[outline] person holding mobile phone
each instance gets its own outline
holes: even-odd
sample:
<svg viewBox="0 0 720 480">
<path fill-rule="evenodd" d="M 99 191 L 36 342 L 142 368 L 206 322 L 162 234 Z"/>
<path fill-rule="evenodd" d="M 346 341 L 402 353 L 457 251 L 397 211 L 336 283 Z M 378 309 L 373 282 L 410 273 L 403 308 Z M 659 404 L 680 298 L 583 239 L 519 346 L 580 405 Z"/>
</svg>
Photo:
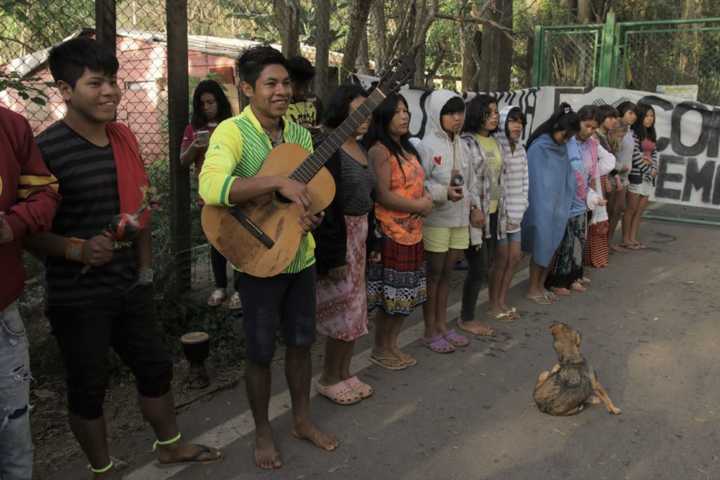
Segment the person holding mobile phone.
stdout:
<svg viewBox="0 0 720 480">
<path fill-rule="evenodd" d="M 474 183 L 474 176 L 470 160 L 462 147 L 460 134 L 465 118 L 465 103 L 459 95 L 447 90 L 437 90 L 429 96 L 426 104 L 428 115 L 427 129 L 422 139 L 415 144 L 425 172 L 425 188 L 432 194 L 433 208 L 425 220 L 423 231 L 423 241 L 428 270 L 427 281 L 428 301 L 422 306 L 425 324 L 424 343 L 434 353 L 451 353 L 458 347 L 466 347 L 469 343 L 469 339 L 448 326 L 447 311 L 450 278 L 455 264 L 461 259 L 470 242 L 471 206 L 479 205 L 479 200 L 470 195 L 470 189 Z"/>
<path fill-rule="evenodd" d="M 213 80 L 203 80 L 198 85 L 193 94 L 193 104 L 191 122 L 186 128 L 182 140 L 180 161 L 183 166 L 188 168 L 193 164 L 195 176 L 200 174 L 210 137 L 218 123 L 232 116 L 232 111 L 229 101 L 220 84 Z M 227 300 L 227 262 L 224 256 L 210 245 L 211 264 L 215 283 L 215 287 L 208 298 L 207 304 L 212 307 L 219 306 Z M 237 290 L 231 297 L 228 303 L 228 309 L 241 309 L 241 302 Z M 199 204 L 202 205 L 202 200 L 198 199 Z"/>
</svg>

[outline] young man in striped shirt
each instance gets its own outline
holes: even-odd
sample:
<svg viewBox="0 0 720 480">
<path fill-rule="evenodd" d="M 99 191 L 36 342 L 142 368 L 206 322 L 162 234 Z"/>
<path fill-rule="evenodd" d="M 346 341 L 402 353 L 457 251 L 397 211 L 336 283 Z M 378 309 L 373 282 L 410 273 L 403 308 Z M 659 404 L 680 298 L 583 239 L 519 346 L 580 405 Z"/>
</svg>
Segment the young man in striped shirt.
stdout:
<svg viewBox="0 0 720 480">
<path fill-rule="evenodd" d="M 286 374 L 291 396 L 294 424 L 293 435 L 311 442 L 320 448 L 330 451 L 338 447 L 336 438 L 319 430 L 309 419 L 309 398 L 311 375 L 310 348 L 315 338 L 315 275 L 314 241 L 311 233 L 303 237 L 294 259 L 284 273 L 269 278 L 259 278 L 241 272 L 237 278 L 244 312 L 244 327 L 247 348 L 246 387 L 256 427 L 255 460 L 258 468 L 275 470 L 283 465 L 274 443 L 268 413 L 271 383 L 270 365 L 275 349 L 275 332 L 281 327 L 286 345 Z M 241 93 L 249 99 L 249 104 L 242 113 L 221 123 L 212 135 L 200 176 L 200 194 L 207 205 L 238 205 L 261 195 L 277 192 L 307 211 L 301 221 L 307 233 L 322 219 L 309 213 L 310 198 L 305 184 L 280 176 L 256 176 L 273 147 L 284 142 L 297 144 L 309 151 L 313 150 L 310 132 L 291 121 L 283 121 L 292 93 L 285 57 L 270 46 L 259 46 L 246 51 L 238 60 Z"/>
<path fill-rule="evenodd" d="M 29 247 L 46 258 L 48 317 L 62 354 L 67 372 L 69 417 L 71 428 L 88 459 L 95 479 L 119 478 L 109 454 L 103 404 L 108 378 L 107 356 L 111 347 L 131 369 L 136 380 L 141 411 L 155 432 L 158 459 L 161 464 L 214 461 L 221 457 L 219 450 L 183 442 L 177 425 L 171 388 L 172 364 L 164 346 L 153 309 L 152 266 L 149 218 L 140 215 L 137 238 L 114 243 L 109 227 L 121 212 L 127 214 L 137 211 L 142 201 L 141 185 L 148 185 L 136 138 L 127 127 L 114 121 L 121 96 L 116 77 L 119 66 L 115 54 L 91 39 L 80 37 L 54 47 L 49 54 L 50 70 L 67 107 L 66 116 L 38 136 L 38 145 L 49 168 L 58 179 L 62 201 L 50 232 L 29 239 Z"/>
</svg>

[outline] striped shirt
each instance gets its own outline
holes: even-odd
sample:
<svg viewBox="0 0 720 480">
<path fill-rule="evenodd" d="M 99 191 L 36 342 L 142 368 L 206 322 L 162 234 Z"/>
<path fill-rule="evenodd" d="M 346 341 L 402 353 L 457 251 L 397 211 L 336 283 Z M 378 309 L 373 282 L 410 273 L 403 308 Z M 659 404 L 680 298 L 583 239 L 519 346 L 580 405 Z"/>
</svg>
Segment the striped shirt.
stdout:
<svg viewBox="0 0 720 480">
<path fill-rule="evenodd" d="M 206 204 L 232 206 L 229 197 L 232 184 L 236 178 L 247 178 L 255 176 L 262 167 L 273 146 L 269 137 L 265 132 L 249 106 L 247 106 L 241 114 L 221 122 L 212 134 L 200 175 L 199 192 Z M 313 236 L 309 233 L 304 235 L 294 258 L 284 273 L 297 273 L 309 267 L 315 263 L 314 251 L 315 243 Z M 284 121 L 283 137 L 284 143 L 295 143 L 311 153 L 313 149 L 310 133 L 306 129 L 291 121 Z"/>
<path fill-rule="evenodd" d="M 657 172 L 658 164 L 658 153 L 655 142 L 647 138 L 641 141 L 638 136 L 634 133 L 634 145 L 632 157 L 632 167 L 629 175 L 630 183 L 635 184 L 639 184 L 644 182 L 655 184 L 655 179 L 651 173 Z M 646 159 L 652 163 L 650 164 L 645 163 Z"/>
<path fill-rule="evenodd" d="M 88 239 L 99 234 L 111 224 L 114 216 L 120 214 L 120 208 L 115 161 L 111 146 L 99 147 L 89 142 L 62 122 L 57 122 L 37 137 L 38 146 L 49 169 L 57 178 L 62 201 L 53 222 L 52 232 L 61 236 Z M 137 279 L 137 263 L 135 250 L 129 246 L 114 251 L 112 259 L 108 264 L 92 268 L 82 274 L 83 264 L 58 257 L 48 257 L 46 263 L 48 305 L 81 305 L 103 296 L 115 295 L 130 289 Z"/>
<path fill-rule="evenodd" d="M 514 225 L 519 228 L 529 204 L 528 198 L 529 188 L 529 182 L 527 154 L 524 147 L 518 142 L 512 148 L 506 136 L 503 134 L 497 136 L 498 140 L 503 152 L 503 177 L 502 181 L 503 187 L 503 203 L 506 211 L 507 225 Z"/>
</svg>

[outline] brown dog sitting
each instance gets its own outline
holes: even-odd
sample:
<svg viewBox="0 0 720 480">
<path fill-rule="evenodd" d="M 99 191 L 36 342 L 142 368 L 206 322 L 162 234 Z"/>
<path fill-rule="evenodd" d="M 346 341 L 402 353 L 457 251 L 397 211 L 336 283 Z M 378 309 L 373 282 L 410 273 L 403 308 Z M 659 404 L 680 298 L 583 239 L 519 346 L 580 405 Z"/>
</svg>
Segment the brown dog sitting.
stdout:
<svg viewBox="0 0 720 480">
<path fill-rule="evenodd" d="M 596 404 L 603 403 L 609 412 L 616 415 L 620 414 L 621 410 L 615 406 L 605 390 L 598 380 L 594 370 L 580 353 L 581 335 L 566 324 L 556 322 L 549 327 L 554 339 L 553 346 L 558 356 L 558 363 L 549 371 L 543 371 L 539 376 L 533 395 L 535 401 L 541 412 L 557 416 L 565 416 L 578 414 L 589 404 Z"/>
</svg>

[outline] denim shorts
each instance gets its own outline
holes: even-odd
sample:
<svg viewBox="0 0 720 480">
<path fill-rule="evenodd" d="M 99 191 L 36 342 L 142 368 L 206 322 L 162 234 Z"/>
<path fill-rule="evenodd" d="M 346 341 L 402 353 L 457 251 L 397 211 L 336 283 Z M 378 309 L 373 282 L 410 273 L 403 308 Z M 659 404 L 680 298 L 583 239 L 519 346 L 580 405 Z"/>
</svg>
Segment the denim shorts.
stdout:
<svg viewBox="0 0 720 480">
<path fill-rule="evenodd" d="M 272 361 L 276 343 L 276 333 L 281 330 L 286 346 L 309 347 L 314 343 L 316 327 L 316 293 L 315 289 L 316 277 L 316 270 L 314 265 L 298 273 L 277 275 L 265 278 L 255 277 L 242 272 L 237 275 L 236 284 L 240 295 L 243 308 L 243 322 L 246 344 L 246 355 L 251 362 L 262 365 L 267 365 Z"/>
<path fill-rule="evenodd" d="M 511 232 L 506 232 L 506 237 L 501 239 L 498 239 L 497 242 L 499 244 L 507 244 L 511 242 L 516 242 L 520 243 L 522 239 L 521 230 L 517 230 L 517 231 L 510 233 Z"/>
</svg>

